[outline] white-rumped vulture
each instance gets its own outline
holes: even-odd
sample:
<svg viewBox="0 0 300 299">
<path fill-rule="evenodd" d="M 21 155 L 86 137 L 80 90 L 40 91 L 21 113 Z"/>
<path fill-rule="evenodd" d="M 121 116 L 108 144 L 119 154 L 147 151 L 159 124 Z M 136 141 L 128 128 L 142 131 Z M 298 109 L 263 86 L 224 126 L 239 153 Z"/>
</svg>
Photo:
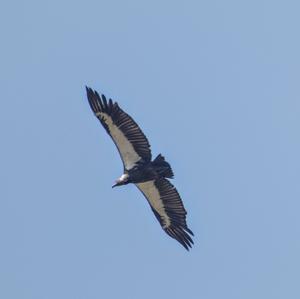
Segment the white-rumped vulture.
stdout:
<svg viewBox="0 0 300 299">
<path fill-rule="evenodd" d="M 192 247 L 193 241 L 191 237 L 193 233 L 188 227 L 186 221 L 186 211 L 178 192 L 168 179 L 174 178 L 173 172 L 168 162 L 165 161 L 164 157 L 160 154 L 152 161 L 150 145 L 145 135 L 135 121 L 119 107 L 118 103 L 111 100 L 107 100 L 104 95 L 100 95 L 95 91 L 90 88 L 86 87 L 88 101 L 92 110 L 114 142 L 120 154 L 124 167 L 124 174 L 118 179 L 113 187 L 133 183 L 143 194 L 147 200 L 155 216 L 166 233 L 179 242 L 188 250 Z"/>
</svg>

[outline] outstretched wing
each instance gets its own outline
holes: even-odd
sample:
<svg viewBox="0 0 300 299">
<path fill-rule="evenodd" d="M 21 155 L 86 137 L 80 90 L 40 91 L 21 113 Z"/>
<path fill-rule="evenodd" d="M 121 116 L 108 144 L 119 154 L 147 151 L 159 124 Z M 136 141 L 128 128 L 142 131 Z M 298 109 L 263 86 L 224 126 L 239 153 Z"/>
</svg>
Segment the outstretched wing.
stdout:
<svg viewBox="0 0 300 299">
<path fill-rule="evenodd" d="M 135 121 L 118 106 L 117 102 L 113 102 L 110 98 L 107 102 L 105 95 L 100 95 L 95 91 L 90 88 L 86 87 L 88 100 L 91 107 L 94 113 L 113 140 L 117 147 L 126 170 L 130 170 L 132 168 L 139 162 L 151 162 L 151 154 L 150 145 L 146 137 Z"/>
<path fill-rule="evenodd" d="M 193 241 L 191 237 L 193 234 L 191 230 L 187 227 L 186 220 L 186 212 L 179 194 L 175 187 L 166 179 L 162 178 L 163 179 L 149 181 L 141 183 L 137 183 L 136 185 L 146 198 L 151 207 L 151 208 L 162 227 L 168 235 L 175 239 L 179 242 L 188 250 L 192 247 Z"/>
</svg>

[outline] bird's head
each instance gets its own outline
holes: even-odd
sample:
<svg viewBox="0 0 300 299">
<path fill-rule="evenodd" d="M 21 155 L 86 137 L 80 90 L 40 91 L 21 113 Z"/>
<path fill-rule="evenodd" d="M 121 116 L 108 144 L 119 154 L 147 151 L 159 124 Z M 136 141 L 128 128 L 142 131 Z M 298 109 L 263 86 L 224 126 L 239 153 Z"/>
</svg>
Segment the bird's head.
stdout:
<svg viewBox="0 0 300 299">
<path fill-rule="evenodd" d="M 126 174 L 123 174 L 120 178 L 116 180 L 114 186 L 113 184 L 112 188 L 119 186 L 124 185 L 129 183 L 129 176 L 126 172 Z"/>
</svg>

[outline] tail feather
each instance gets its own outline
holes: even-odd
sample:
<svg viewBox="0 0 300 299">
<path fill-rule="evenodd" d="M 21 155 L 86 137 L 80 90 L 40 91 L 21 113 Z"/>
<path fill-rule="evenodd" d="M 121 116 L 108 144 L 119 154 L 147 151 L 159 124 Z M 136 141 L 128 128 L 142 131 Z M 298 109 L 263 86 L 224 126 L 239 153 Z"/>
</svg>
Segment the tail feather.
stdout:
<svg viewBox="0 0 300 299">
<path fill-rule="evenodd" d="M 174 174 L 171 167 L 169 163 L 165 161 L 165 158 L 160 154 L 153 160 L 152 164 L 157 168 L 157 172 L 163 177 L 169 178 L 173 178 L 174 176 Z"/>
</svg>

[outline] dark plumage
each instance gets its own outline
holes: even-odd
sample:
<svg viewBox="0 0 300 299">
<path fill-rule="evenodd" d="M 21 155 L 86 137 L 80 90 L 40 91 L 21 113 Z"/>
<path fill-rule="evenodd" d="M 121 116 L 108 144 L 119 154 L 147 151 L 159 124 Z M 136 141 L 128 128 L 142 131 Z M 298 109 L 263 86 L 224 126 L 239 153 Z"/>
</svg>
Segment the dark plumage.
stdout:
<svg viewBox="0 0 300 299">
<path fill-rule="evenodd" d="M 113 187 L 123 185 L 133 182 L 144 195 L 157 219 L 167 234 L 182 244 L 187 250 L 192 246 L 193 242 L 192 238 L 193 234 L 186 224 L 186 212 L 179 194 L 176 189 L 167 178 L 173 178 L 174 175 L 170 165 L 160 153 L 152 162 L 150 145 L 146 137 L 134 120 L 119 107 L 117 102 L 113 102 L 110 98 L 108 101 L 104 95 L 100 95 L 95 91 L 87 87 L 87 95 L 89 103 L 94 113 L 113 140 L 118 150 L 123 162 L 124 170 L 124 174 L 118 179 Z"/>
</svg>

